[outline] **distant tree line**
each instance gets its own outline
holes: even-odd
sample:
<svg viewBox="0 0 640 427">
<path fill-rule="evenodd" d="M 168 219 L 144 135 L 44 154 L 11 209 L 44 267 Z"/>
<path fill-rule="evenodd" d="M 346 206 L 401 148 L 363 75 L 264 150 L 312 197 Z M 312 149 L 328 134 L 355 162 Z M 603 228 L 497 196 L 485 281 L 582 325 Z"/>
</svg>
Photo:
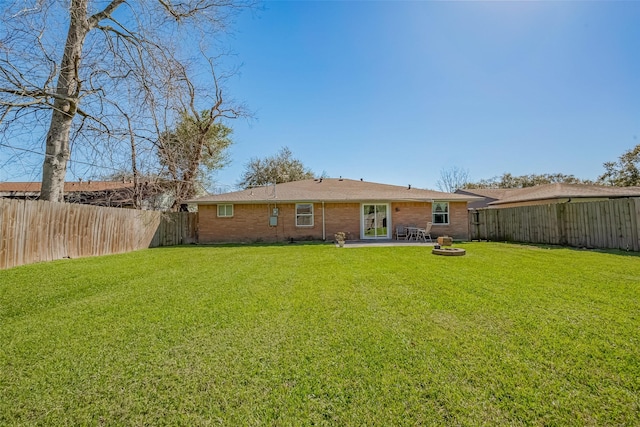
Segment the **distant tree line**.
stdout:
<svg viewBox="0 0 640 427">
<path fill-rule="evenodd" d="M 624 186 L 640 186 L 640 143 L 633 148 L 627 151 L 620 156 L 617 161 L 610 162 L 606 162 L 603 164 L 605 171 L 598 179 L 599 182 L 607 185 Z"/>
<path fill-rule="evenodd" d="M 287 147 L 283 147 L 276 155 L 266 157 L 261 159 L 256 157 L 251 159 L 245 166 L 245 170 L 238 185 L 245 189 L 258 186 L 296 181 L 314 178 L 314 173 L 303 164 L 301 160 L 294 158 L 291 150 Z"/>
<path fill-rule="evenodd" d="M 595 180 L 577 178 L 573 175 L 568 175 L 560 173 L 533 174 L 516 176 L 506 172 L 500 176 L 485 179 L 475 182 L 469 181 L 469 171 L 458 167 L 441 170 L 437 186 L 441 191 L 454 192 L 459 189 L 483 189 L 522 188 L 555 183 L 582 184 L 592 184 L 616 186 L 640 186 L 640 143 L 633 148 L 627 151 L 620 156 L 617 161 L 610 161 L 602 164 L 606 171 Z"/>
<path fill-rule="evenodd" d="M 449 192 L 454 192 L 459 189 L 489 189 L 512 188 L 522 188 L 555 183 L 586 184 L 594 184 L 595 181 L 580 179 L 572 175 L 566 175 L 561 173 L 545 174 L 534 174 L 515 176 L 510 173 L 505 173 L 500 176 L 473 182 L 468 179 L 468 171 L 460 168 L 454 168 L 441 171 L 441 175 L 437 183 L 438 188 L 442 191 Z"/>
<path fill-rule="evenodd" d="M 505 173 L 501 176 L 488 179 L 483 179 L 477 182 L 467 182 L 462 188 L 472 189 L 477 188 L 522 188 L 555 183 L 584 184 L 594 184 L 594 181 L 577 178 L 573 175 L 568 175 L 560 173 L 532 174 L 527 175 L 515 176 L 509 173 Z"/>
</svg>

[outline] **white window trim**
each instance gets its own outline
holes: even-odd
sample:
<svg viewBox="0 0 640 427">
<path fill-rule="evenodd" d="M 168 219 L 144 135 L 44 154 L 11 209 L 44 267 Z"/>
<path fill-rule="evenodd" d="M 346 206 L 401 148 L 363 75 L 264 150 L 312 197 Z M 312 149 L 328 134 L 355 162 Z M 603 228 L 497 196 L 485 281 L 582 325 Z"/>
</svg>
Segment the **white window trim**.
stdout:
<svg viewBox="0 0 640 427">
<path fill-rule="evenodd" d="M 223 218 L 229 218 L 234 216 L 234 205 L 232 204 L 218 204 L 217 206 L 216 204 L 217 215 L 218 217 Z M 220 209 L 223 205 L 225 207 L 224 212 L 225 210 L 224 215 L 220 215 Z M 227 213 L 227 209 L 230 205 L 231 207 L 231 214 L 229 215 L 225 214 Z"/>
<path fill-rule="evenodd" d="M 445 201 L 434 201 L 432 207 L 432 221 L 434 226 L 443 225 L 450 225 L 450 203 Z M 435 207 L 436 203 L 442 203 L 446 204 L 447 208 L 447 209 L 446 213 L 436 213 L 435 211 Z M 435 215 L 446 215 L 447 222 L 436 222 L 435 219 Z"/>
<path fill-rule="evenodd" d="M 311 201 L 310 203 L 296 203 L 295 208 L 295 219 L 296 227 L 313 227 L 314 225 L 314 205 Z M 311 207 L 311 213 L 309 214 L 299 214 L 298 211 L 298 207 L 301 205 L 310 205 Z M 298 218 L 301 217 L 310 217 L 311 219 L 311 223 L 309 224 L 298 224 Z"/>
</svg>

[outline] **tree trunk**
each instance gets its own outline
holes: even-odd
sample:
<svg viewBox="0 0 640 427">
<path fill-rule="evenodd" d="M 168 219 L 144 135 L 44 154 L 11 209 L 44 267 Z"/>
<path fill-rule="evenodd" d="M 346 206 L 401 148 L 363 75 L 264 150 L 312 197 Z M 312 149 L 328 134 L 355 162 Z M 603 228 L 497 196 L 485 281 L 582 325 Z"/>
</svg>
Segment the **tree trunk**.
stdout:
<svg viewBox="0 0 640 427">
<path fill-rule="evenodd" d="M 40 199 L 49 201 L 64 202 L 64 185 L 67 166 L 70 156 L 70 150 L 69 146 L 72 123 L 77 111 L 80 87 L 78 72 L 82 54 L 82 50 L 86 35 L 89 29 L 87 18 L 88 0 L 73 0 L 70 6 L 70 20 L 68 34 L 60 67 L 52 116 L 46 139 L 46 154 L 43 166 L 42 184 Z"/>
</svg>

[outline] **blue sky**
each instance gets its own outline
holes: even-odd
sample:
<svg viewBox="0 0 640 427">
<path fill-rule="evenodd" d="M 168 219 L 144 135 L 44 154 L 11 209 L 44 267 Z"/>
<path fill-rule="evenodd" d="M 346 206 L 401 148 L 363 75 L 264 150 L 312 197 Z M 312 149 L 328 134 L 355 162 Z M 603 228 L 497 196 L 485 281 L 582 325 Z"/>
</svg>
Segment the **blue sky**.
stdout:
<svg viewBox="0 0 640 427">
<path fill-rule="evenodd" d="M 467 169 L 473 182 L 509 173 L 516 175 L 552 173 L 572 174 L 583 179 L 596 179 L 603 171 L 602 162 L 616 160 L 622 153 L 640 143 L 640 1 L 567 1 L 265 1 L 263 10 L 242 13 L 233 26 L 234 34 L 222 43 L 234 54 L 225 65 L 241 67 L 227 83 L 227 94 L 254 111 L 254 119 L 232 121 L 235 144 L 230 148 L 231 165 L 214 175 L 218 186 L 234 186 L 251 158 L 275 155 L 285 145 L 316 174 L 435 189 L 442 170 Z M 0 149 L 0 179 L 23 180 L 39 179 L 41 159 L 25 162 L 3 161 Z M 79 173 L 105 172 L 82 166 L 67 177 L 76 180 Z"/>
<path fill-rule="evenodd" d="M 602 162 L 617 159 L 623 152 L 640 143 L 640 2 L 538 1 L 519 2 L 445 1 L 379 1 L 267 2 L 263 11 L 240 15 L 230 45 L 241 65 L 240 73 L 229 82 L 228 92 L 255 112 L 255 120 L 233 122 L 235 144 L 231 149 L 232 164 L 215 176 L 219 184 L 234 185 L 251 158 L 273 155 L 285 145 L 314 172 L 370 181 L 435 189 L 442 169 L 466 168 L 474 181 L 508 172 L 515 175 L 553 173 L 572 174 L 580 178 L 594 179 L 603 172 Z"/>
</svg>

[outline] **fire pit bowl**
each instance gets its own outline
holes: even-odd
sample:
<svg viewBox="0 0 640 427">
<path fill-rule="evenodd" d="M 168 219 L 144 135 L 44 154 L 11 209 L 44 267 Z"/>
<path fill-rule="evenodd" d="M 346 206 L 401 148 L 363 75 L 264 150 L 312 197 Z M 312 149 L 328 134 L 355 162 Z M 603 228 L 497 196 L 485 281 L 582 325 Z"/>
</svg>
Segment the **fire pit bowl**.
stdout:
<svg viewBox="0 0 640 427">
<path fill-rule="evenodd" d="M 435 248 L 435 246 L 432 250 L 432 254 L 436 255 L 449 256 L 462 256 L 466 254 L 466 250 L 465 249 L 449 247 L 445 247 Z"/>
</svg>

